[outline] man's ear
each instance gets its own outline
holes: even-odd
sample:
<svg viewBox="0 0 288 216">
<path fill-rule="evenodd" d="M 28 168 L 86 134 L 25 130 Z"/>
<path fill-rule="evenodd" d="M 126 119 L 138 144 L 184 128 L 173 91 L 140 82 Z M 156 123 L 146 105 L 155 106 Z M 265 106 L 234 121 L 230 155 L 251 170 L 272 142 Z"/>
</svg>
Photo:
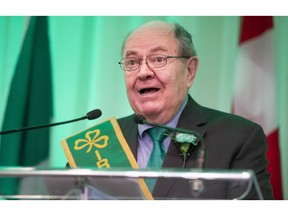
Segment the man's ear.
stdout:
<svg viewBox="0 0 288 216">
<path fill-rule="evenodd" d="M 187 86 L 189 89 L 192 85 L 195 78 L 198 67 L 198 61 L 199 61 L 197 57 L 195 56 L 190 58 L 187 61 L 187 67 L 188 71 L 187 78 Z"/>
</svg>

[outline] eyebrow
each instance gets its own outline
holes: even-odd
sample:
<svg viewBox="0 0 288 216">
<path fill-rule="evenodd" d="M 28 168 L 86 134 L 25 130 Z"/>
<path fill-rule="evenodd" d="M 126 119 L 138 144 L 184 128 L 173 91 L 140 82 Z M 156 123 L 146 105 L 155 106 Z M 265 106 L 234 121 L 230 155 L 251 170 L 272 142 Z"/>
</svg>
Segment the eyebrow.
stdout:
<svg viewBox="0 0 288 216">
<path fill-rule="evenodd" d="M 169 50 L 165 47 L 163 46 L 160 46 L 156 47 L 150 50 L 153 54 L 154 53 L 160 51 L 167 51 Z M 131 51 L 127 51 L 125 55 L 126 57 L 132 55 L 136 55 L 139 53 L 137 51 L 129 50 Z"/>
<path fill-rule="evenodd" d="M 159 46 L 157 47 L 152 49 L 151 51 L 154 52 L 163 51 L 167 51 L 169 50 L 165 47 L 163 46 Z"/>
<path fill-rule="evenodd" d="M 127 51 L 125 55 L 126 57 L 130 55 L 136 55 L 138 53 L 135 51 Z"/>
</svg>

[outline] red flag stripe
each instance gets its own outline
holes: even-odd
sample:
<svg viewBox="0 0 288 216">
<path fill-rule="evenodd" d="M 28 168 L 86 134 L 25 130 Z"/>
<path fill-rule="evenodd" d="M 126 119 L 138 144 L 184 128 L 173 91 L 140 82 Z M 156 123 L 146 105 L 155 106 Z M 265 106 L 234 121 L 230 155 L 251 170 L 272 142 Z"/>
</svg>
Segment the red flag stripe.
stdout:
<svg viewBox="0 0 288 216">
<path fill-rule="evenodd" d="M 268 172 L 271 173 L 271 178 L 270 180 L 273 187 L 273 192 L 274 198 L 278 200 L 282 200 L 283 199 L 282 188 L 281 166 L 280 160 L 281 156 L 280 157 L 279 140 L 279 132 L 278 127 L 276 130 L 271 133 L 267 136 L 268 144 L 267 159 L 268 157 L 269 164 L 267 168 Z"/>
<path fill-rule="evenodd" d="M 239 41 L 239 56 L 237 64 L 236 76 L 237 80 L 236 87 L 236 92 L 232 108 L 233 113 L 241 115 L 251 120 L 256 122 L 262 126 L 266 134 L 268 143 L 267 158 L 269 162 L 267 169 L 271 176 L 270 180 L 273 190 L 274 199 L 279 200 L 283 199 L 282 188 L 281 162 L 279 142 L 279 131 L 276 114 L 276 103 L 274 65 L 272 41 L 273 17 L 269 16 L 249 16 L 247 17 L 242 17 L 242 27 Z M 266 85 L 264 89 L 262 85 Z"/>
<path fill-rule="evenodd" d="M 242 22 L 242 30 L 239 43 L 241 44 L 247 41 L 260 35 L 266 31 L 267 30 L 273 28 L 273 17 L 269 16 L 262 17 L 258 16 L 246 16 L 248 17 L 243 17 Z"/>
</svg>

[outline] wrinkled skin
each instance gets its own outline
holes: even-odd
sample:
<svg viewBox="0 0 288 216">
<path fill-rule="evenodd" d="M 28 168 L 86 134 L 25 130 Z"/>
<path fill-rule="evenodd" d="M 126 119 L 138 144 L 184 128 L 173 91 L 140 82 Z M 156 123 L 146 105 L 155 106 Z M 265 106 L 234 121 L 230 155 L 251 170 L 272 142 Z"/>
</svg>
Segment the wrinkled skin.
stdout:
<svg viewBox="0 0 288 216">
<path fill-rule="evenodd" d="M 163 67 L 154 69 L 149 67 L 144 60 L 142 62 L 139 69 L 130 73 L 125 70 L 125 80 L 127 93 L 130 104 L 135 113 L 144 116 L 147 121 L 161 124 L 165 124 L 174 116 L 181 105 L 189 89 L 192 85 L 196 74 L 198 63 L 197 57 L 192 57 L 188 59 L 183 58 L 175 59 L 177 58 L 167 59 L 167 64 Z M 163 54 L 167 56 L 177 56 L 179 55 L 177 42 L 174 36 L 173 25 L 159 21 L 154 21 L 140 27 L 136 30 L 127 38 L 123 51 L 123 57 L 137 57 L 142 59 L 146 59 L 146 56 L 154 54 Z"/>
</svg>

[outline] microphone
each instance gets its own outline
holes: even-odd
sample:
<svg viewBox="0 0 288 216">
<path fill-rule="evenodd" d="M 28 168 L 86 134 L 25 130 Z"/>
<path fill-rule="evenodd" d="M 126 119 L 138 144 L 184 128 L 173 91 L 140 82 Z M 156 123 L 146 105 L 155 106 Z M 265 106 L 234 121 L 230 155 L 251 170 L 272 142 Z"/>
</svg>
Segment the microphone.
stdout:
<svg viewBox="0 0 288 216">
<path fill-rule="evenodd" d="M 202 144 L 202 146 L 198 154 L 197 163 L 198 169 L 202 170 L 204 165 L 205 155 L 205 143 L 203 137 L 198 133 L 194 131 L 187 130 L 179 128 L 172 128 L 165 125 L 148 122 L 147 121 L 145 117 L 140 115 L 135 114 L 134 117 L 134 122 L 138 124 L 144 124 L 156 127 L 158 127 L 166 129 L 171 132 L 180 133 L 192 134 L 196 136 L 197 137 L 196 141 L 199 142 L 199 140 Z M 200 179 L 196 179 L 194 180 L 190 180 L 192 193 L 195 196 L 199 196 L 200 194 L 204 189 L 204 184 L 202 180 Z M 183 168 L 185 167 L 186 159 L 183 154 L 184 159 Z"/>
<path fill-rule="evenodd" d="M 28 130 L 38 129 L 43 128 L 60 125 L 82 120 L 86 119 L 91 120 L 93 120 L 99 118 L 102 114 L 101 110 L 99 109 L 94 109 L 86 114 L 86 115 L 79 118 L 74 119 L 66 121 L 55 123 L 48 124 L 35 126 L 22 128 L 9 130 L 5 131 L 0 131 L 0 135 L 12 133 L 20 132 Z"/>
<path fill-rule="evenodd" d="M 196 136 L 197 138 L 197 140 L 195 141 L 200 142 L 198 141 L 204 142 L 203 138 L 199 133 L 192 131 L 179 128 L 175 128 L 169 127 L 165 125 L 159 124 L 148 122 L 147 121 L 145 117 L 140 115 L 135 114 L 134 117 L 134 122 L 138 124 L 144 124 L 156 127 L 159 127 L 164 128 L 171 132 L 177 132 L 181 133 L 192 134 Z"/>
</svg>

